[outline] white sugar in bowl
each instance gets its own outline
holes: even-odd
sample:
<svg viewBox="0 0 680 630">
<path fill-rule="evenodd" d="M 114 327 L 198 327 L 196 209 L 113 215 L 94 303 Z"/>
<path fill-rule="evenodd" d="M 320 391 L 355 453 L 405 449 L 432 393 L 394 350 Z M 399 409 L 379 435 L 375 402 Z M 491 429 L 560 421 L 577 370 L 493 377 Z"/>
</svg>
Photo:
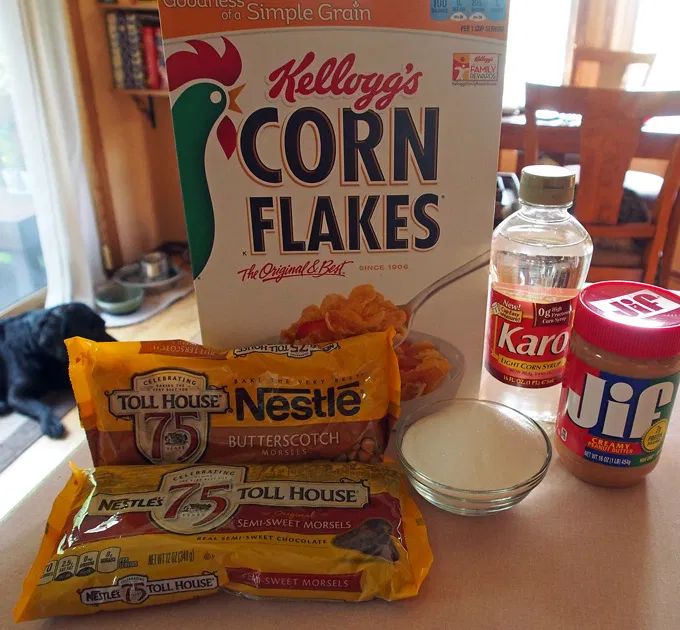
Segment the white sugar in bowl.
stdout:
<svg viewBox="0 0 680 630">
<path fill-rule="evenodd" d="M 538 423 L 516 410 L 496 403 L 471 399 L 442 401 L 419 407 L 402 419 L 397 434 L 397 448 L 399 459 L 415 489 L 427 500 L 440 508 L 460 515 L 473 516 L 485 515 L 511 508 L 525 498 L 540 482 L 546 474 L 552 455 L 550 440 Z"/>
</svg>

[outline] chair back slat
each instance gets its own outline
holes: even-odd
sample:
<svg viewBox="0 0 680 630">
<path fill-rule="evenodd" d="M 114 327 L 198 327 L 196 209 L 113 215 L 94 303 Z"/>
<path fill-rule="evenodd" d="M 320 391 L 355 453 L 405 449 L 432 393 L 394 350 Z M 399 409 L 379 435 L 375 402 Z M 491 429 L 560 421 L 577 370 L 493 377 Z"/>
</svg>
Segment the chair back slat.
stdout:
<svg viewBox="0 0 680 630">
<path fill-rule="evenodd" d="M 617 91 L 598 91 L 585 95 L 580 132 L 580 179 L 577 192 L 576 207 L 580 220 L 585 224 L 594 223 L 616 225 L 618 220 L 625 176 L 638 145 L 640 132 L 643 121 L 627 106 L 626 99 L 620 99 Z"/>
<path fill-rule="evenodd" d="M 540 155 L 540 140 L 536 112 L 543 109 L 553 110 L 563 114 L 577 114 L 581 116 L 579 131 L 580 178 L 575 205 L 578 218 L 586 226 L 598 226 L 598 233 L 604 234 L 606 226 L 610 226 L 612 238 L 621 238 L 617 228 L 625 176 L 637 151 L 643 126 L 648 119 L 657 116 L 680 116 L 680 92 L 634 92 L 606 89 L 526 84 L 525 164 L 537 163 Z M 668 231 L 668 226 L 680 186 L 680 134 L 665 172 L 663 185 L 652 212 L 657 227 L 652 237 L 641 223 L 639 238 L 649 239 L 644 281 L 653 281 L 660 252 Z"/>
<path fill-rule="evenodd" d="M 631 65 L 646 65 L 646 69 L 641 82 L 634 87 L 643 87 L 647 80 L 656 56 L 654 53 L 641 53 L 611 50 L 578 46 L 574 48 L 570 82 L 571 86 L 617 89 L 625 87 L 624 80 L 626 72 Z"/>
</svg>

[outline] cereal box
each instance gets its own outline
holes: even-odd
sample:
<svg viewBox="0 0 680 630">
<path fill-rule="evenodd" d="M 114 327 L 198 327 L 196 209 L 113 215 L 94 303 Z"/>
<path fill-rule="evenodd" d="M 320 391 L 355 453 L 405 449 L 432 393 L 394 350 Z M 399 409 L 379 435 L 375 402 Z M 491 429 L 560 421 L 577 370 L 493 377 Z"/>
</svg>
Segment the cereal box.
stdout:
<svg viewBox="0 0 680 630">
<path fill-rule="evenodd" d="M 203 341 L 213 347 L 286 342 L 304 344 L 328 342 L 393 326 L 397 334 L 403 400 L 477 394 L 487 285 L 486 256 L 492 227 L 507 13 L 506 0 L 451 1 L 445 0 L 160 0 L 175 136 Z"/>
</svg>

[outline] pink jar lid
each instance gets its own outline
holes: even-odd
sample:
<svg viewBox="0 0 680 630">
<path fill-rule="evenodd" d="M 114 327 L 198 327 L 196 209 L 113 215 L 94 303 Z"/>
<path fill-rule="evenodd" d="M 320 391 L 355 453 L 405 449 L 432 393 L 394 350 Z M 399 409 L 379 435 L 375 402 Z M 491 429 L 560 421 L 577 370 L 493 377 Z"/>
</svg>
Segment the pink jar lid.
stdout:
<svg viewBox="0 0 680 630">
<path fill-rule="evenodd" d="M 633 358 L 665 358 L 680 354 L 680 297 L 672 292 L 655 286 L 629 281 L 607 281 L 593 284 L 583 289 L 579 297 L 574 320 L 574 331 L 586 341 L 606 351 Z"/>
</svg>

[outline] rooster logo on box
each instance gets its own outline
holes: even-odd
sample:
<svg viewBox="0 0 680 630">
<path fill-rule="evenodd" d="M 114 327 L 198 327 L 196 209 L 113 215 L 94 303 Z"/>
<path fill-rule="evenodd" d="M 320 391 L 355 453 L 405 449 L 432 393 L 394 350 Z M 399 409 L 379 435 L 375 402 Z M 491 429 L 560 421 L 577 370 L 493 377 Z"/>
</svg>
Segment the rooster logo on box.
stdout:
<svg viewBox="0 0 680 630">
<path fill-rule="evenodd" d="M 192 250 L 193 277 L 198 277 L 207 263 L 213 247 L 215 227 L 214 211 L 205 170 L 205 152 L 208 141 L 214 129 L 220 145 L 227 159 L 231 158 L 237 147 L 237 128 L 231 116 L 242 113 L 236 101 L 245 85 L 235 85 L 242 73 L 242 61 L 239 51 L 227 38 L 221 37 L 225 49 L 222 53 L 203 40 L 191 40 L 186 43 L 194 49 L 178 51 L 169 56 L 167 63 L 170 91 L 186 86 L 173 103 L 172 112 L 181 183 Z"/>
<path fill-rule="evenodd" d="M 470 81 L 470 55 L 466 53 L 453 54 L 453 74 L 452 78 L 454 82 L 461 81 Z"/>
</svg>

